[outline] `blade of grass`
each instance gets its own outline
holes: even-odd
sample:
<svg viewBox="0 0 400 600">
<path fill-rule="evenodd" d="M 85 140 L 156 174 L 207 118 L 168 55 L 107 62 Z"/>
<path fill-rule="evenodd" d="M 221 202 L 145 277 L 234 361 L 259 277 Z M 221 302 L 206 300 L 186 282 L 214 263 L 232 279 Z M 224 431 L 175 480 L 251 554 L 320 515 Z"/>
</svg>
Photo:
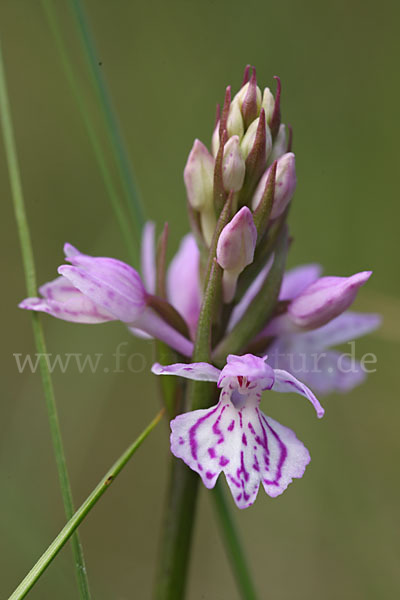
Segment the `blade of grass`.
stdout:
<svg viewBox="0 0 400 600">
<path fill-rule="evenodd" d="M 19 168 L 8 97 L 1 46 L 0 44 L 0 117 L 10 181 L 15 214 L 20 242 L 28 296 L 35 296 L 37 292 L 37 287 L 34 260 L 28 223 L 26 214 Z M 45 359 L 46 349 L 45 341 L 41 323 L 37 314 L 32 311 L 31 315 L 35 344 L 40 357 L 40 369 L 53 446 L 65 512 L 68 519 L 72 516 L 74 511 L 72 495 L 68 474 L 51 376 Z M 90 600 L 90 595 L 83 553 L 79 538 L 77 533 L 72 540 L 72 545 L 81 600 Z"/>
<path fill-rule="evenodd" d="M 86 13 L 85 14 L 84 3 L 80 0 L 70 0 L 70 4 L 78 25 L 79 32 L 96 92 L 99 100 L 106 128 L 114 154 L 128 203 L 136 233 L 139 240 L 144 223 L 143 209 L 130 162 L 121 132 L 115 110 L 114 110 L 103 73 L 98 61 L 98 56 Z"/>
<path fill-rule="evenodd" d="M 160 421 L 164 413 L 163 408 L 139 436 L 125 451 L 103 477 L 99 483 L 71 518 L 18 587 L 9 598 L 9 600 L 22 600 L 30 590 L 47 568 L 77 528 L 95 505 L 143 442 Z"/>
<path fill-rule="evenodd" d="M 102 150 L 100 143 L 78 84 L 61 35 L 55 10 L 51 0 L 41 0 L 44 11 L 63 65 L 64 70 L 82 118 L 93 150 L 114 212 L 129 253 L 133 265 L 139 266 L 139 251 L 140 237 L 137 237 L 135 242 L 123 207 L 115 187 Z"/>
</svg>

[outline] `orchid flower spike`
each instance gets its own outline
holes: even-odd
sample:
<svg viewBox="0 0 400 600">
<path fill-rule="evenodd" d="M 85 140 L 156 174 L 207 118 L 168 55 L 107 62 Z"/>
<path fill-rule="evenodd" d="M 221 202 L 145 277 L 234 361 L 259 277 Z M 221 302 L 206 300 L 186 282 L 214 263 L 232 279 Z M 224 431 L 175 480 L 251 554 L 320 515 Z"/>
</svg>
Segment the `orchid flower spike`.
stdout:
<svg viewBox="0 0 400 600">
<path fill-rule="evenodd" d="M 294 377 L 285 371 L 273 369 L 265 362 L 267 357 L 262 358 L 249 354 L 241 356 L 229 355 L 222 371 L 207 363 L 177 364 L 167 366 L 153 365 L 152 372 L 158 375 L 175 375 L 194 380 L 216 382 L 221 391 L 219 402 L 212 408 L 192 411 L 178 416 L 171 422 L 171 451 L 176 457 L 180 458 L 192 469 L 198 473 L 207 488 L 213 488 L 222 470 L 224 474 L 238 508 L 246 508 L 254 503 L 261 482 L 268 496 L 276 497 L 284 491 L 294 478 L 301 478 L 310 460 L 309 452 L 292 431 L 261 412 L 259 408 L 262 391 L 269 390 L 280 392 L 295 392 L 307 398 L 315 408 L 318 417 L 323 417 L 324 410 L 312 392 Z"/>
<path fill-rule="evenodd" d="M 115 320 L 123 321 L 129 329 L 140 330 L 148 335 L 158 338 L 185 355 L 191 355 L 193 344 L 169 324 L 148 305 L 149 295 L 137 271 L 128 265 L 114 258 L 94 257 L 83 254 L 69 244 L 65 244 L 64 249 L 67 260 L 72 264 L 60 266 L 58 270 L 60 277 L 42 286 L 39 291 L 43 298 L 27 298 L 19 304 L 19 308 L 44 312 L 63 320 L 81 323 L 99 323 Z"/>
</svg>

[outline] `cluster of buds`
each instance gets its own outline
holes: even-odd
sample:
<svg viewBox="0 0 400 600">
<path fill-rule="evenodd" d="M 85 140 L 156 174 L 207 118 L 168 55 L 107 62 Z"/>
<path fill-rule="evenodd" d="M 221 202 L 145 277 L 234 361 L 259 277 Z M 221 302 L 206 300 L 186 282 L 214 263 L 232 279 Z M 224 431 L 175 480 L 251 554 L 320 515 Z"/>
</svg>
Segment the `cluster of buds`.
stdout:
<svg viewBox="0 0 400 600">
<path fill-rule="evenodd" d="M 231 194 L 233 211 L 244 206 L 249 207 L 252 211 L 261 210 L 260 205 L 266 202 L 267 182 L 275 186 L 274 198 L 268 209 L 269 213 L 264 220 L 275 220 L 284 212 L 294 193 L 296 185 L 295 160 L 291 148 L 292 137 L 290 128 L 281 123 L 280 108 L 281 85 L 278 77 L 276 98 L 267 86 L 262 93 L 257 84 L 256 71 L 248 66 L 245 71 L 242 87 L 232 100 L 230 85 L 226 90 L 222 112 L 218 105 L 216 124 L 212 138 L 211 153 L 202 142 L 196 140 L 190 153 L 184 172 L 184 178 L 192 221 L 198 230 L 205 245 L 210 248 L 218 217 L 227 198 Z"/>
<path fill-rule="evenodd" d="M 336 355 L 330 347 L 369 332 L 379 325 L 378 315 L 361 315 L 348 311 L 359 289 L 369 278 L 372 272 L 366 271 L 347 277 L 321 277 L 319 265 L 306 265 L 285 273 L 286 257 L 289 245 L 287 215 L 296 186 L 295 158 L 291 150 L 292 138 L 291 129 L 282 124 L 280 107 L 281 85 L 278 77 L 275 98 L 268 87 L 262 93 L 257 84 L 255 68 L 246 67 L 241 90 L 231 99 L 231 87 L 227 88 L 222 109 L 218 111 L 210 152 L 200 140 L 195 141 L 184 170 L 184 175 L 192 233 L 185 237 L 167 272 L 165 268 L 167 229 L 162 232 L 156 253 L 154 224 L 148 223 L 144 229 L 142 248 L 142 276 L 130 266 L 113 259 L 86 256 L 68 244 L 65 248 L 68 264 L 59 268 L 60 277 L 40 288 L 42 298 L 28 298 L 20 304 L 21 308 L 45 312 L 61 319 L 85 323 L 121 320 L 135 336 L 159 338 L 182 357 L 194 357 L 195 362 L 153 367 L 153 372 L 218 383 L 222 395 L 217 406 L 206 410 L 206 406 L 177 417 L 171 423 L 171 451 L 201 475 L 206 487 L 213 487 L 220 472 L 224 472 L 237 505 L 242 509 L 253 502 L 261 482 L 269 496 L 281 494 L 294 477 L 301 477 L 310 459 L 308 452 L 293 432 L 260 412 L 259 405 L 262 391 L 295 392 L 310 400 L 320 418 L 323 414 L 323 408 L 305 383 L 318 392 L 350 389 L 362 381 L 364 374 L 356 363 L 345 375 L 335 363 Z M 304 369 L 300 381 L 295 377 L 290 363 L 277 361 L 283 350 L 307 358 L 324 349 L 324 361 L 317 372 Z"/>
</svg>

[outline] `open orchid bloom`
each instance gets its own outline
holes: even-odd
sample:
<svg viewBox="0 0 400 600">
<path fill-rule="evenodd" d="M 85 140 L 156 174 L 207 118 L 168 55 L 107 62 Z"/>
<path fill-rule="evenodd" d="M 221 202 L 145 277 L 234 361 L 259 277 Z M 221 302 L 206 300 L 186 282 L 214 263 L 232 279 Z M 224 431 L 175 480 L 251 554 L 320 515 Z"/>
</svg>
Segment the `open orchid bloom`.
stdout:
<svg viewBox="0 0 400 600">
<path fill-rule="evenodd" d="M 292 281 L 288 280 L 281 293 L 280 299 L 289 301 L 286 312 L 272 320 L 260 335 L 272 336 L 314 329 L 321 327 L 337 317 L 349 308 L 355 299 L 359 289 L 370 278 L 372 271 L 366 271 L 357 273 L 349 277 L 320 277 L 304 287 L 304 280 L 301 276 L 301 269 L 307 275 L 311 275 L 316 265 L 308 265 L 297 269 L 291 276 Z"/>
<path fill-rule="evenodd" d="M 99 323 L 112 320 L 119 320 L 126 324 L 130 329 L 139 330 L 150 336 L 158 338 L 185 355 L 191 355 L 193 344 L 148 306 L 148 294 L 140 276 L 135 269 L 117 259 L 89 256 L 81 253 L 68 243 L 64 248 L 66 258 L 72 264 L 60 266 L 58 271 L 61 276 L 39 288 L 43 298 L 27 298 L 20 303 L 20 308 L 44 312 L 61 319 L 81 323 Z"/>
<path fill-rule="evenodd" d="M 213 488 L 222 470 L 224 474 L 238 508 L 246 508 L 254 503 L 261 482 L 267 494 L 273 497 L 280 495 L 294 478 L 301 478 L 310 459 L 309 452 L 292 431 L 262 413 L 259 407 L 262 391 L 269 390 L 280 392 L 295 392 L 307 398 L 315 408 L 318 417 L 323 417 L 324 410 L 312 392 L 292 375 L 285 371 L 271 368 L 263 358 L 247 354 L 242 356 L 228 355 L 226 366 L 221 371 L 208 363 L 178 364 L 166 366 L 155 364 L 152 369 L 153 373 L 161 375 L 174 375 L 201 381 L 215 381 L 221 390 L 220 399 L 217 405 L 211 408 L 192 411 L 178 416 L 171 422 L 171 451 L 176 457 L 180 458 L 192 469 L 198 473 L 207 488 Z"/>
</svg>

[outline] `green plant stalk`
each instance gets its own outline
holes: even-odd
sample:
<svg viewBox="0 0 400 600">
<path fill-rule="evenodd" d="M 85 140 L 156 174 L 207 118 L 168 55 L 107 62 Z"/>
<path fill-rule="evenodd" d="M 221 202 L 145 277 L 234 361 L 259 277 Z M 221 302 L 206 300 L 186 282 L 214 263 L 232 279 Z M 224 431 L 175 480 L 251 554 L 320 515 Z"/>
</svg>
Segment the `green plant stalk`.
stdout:
<svg viewBox="0 0 400 600">
<path fill-rule="evenodd" d="M 115 215 L 128 250 L 132 263 L 137 266 L 139 263 L 139 237 L 135 244 L 128 221 L 116 190 L 113 183 L 112 177 L 106 163 L 101 146 L 92 123 L 84 100 L 79 89 L 70 60 L 69 60 L 64 43 L 59 31 L 59 27 L 52 0 L 41 0 L 43 8 L 60 55 L 64 70 L 77 104 L 79 111 L 81 115 L 93 150 Z"/>
<path fill-rule="evenodd" d="M 28 223 L 25 208 L 21 181 L 8 97 L 1 47 L 0 45 L 0 101 L 1 123 L 8 167 L 14 208 L 20 242 L 28 296 L 35 296 L 37 292 L 37 287 L 34 260 Z M 56 462 L 65 512 L 68 519 L 73 515 L 74 509 L 66 462 L 51 376 L 45 359 L 46 349 L 44 335 L 39 317 L 36 313 L 31 313 L 34 338 L 36 347 L 40 357 L 40 369 L 53 446 Z M 77 533 L 72 540 L 72 546 L 81 599 L 90 600 L 90 595 L 82 547 Z"/>
<path fill-rule="evenodd" d="M 212 495 L 217 516 L 221 530 L 222 537 L 227 555 L 231 564 L 233 573 L 235 577 L 238 589 L 243 600 L 257 600 L 257 594 L 250 572 L 246 557 L 227 498 L 222 481 L 218 480 L 215 487 L 212 491 Z"/>
<path fill-rule="evenodd" d="M 97 53 L 82 0 L 69 0 L 77 21 L 82 43 L 85 50 L 89 68 L 98 97 L 110 142 L 113 149 L 116 161 L 132 218 L 132 221 L 139 240 L 144 223 L 144 217 L 142 205 L 135 180 L 131 165 L 112 103 L 102 71 L 101 67 L 98 62 Z"/>
<path fill-rule="evenodd" d="M 64 527 L 52 543 L 39 559 L 32 569 L 18 587 L 9 598 L 9 600 L 20 600 L 25 597 L 59 552 L 81 523 L 125 466 L 136 451 L 147 437 L 160 421 L 164 413 L 164 408 L 156 416 L 146 428 L 139 436 L 125 451 L 114 464 Z"/>
<path fill-rule="evenodd" d="M 170 472 L 162 530 L 162 534 L 159 553 L 154 594 L 155 600 L 182 600 L 185 596 L 188 569 L 190 560 L 190 551 L 194 525 L 199 483 L 199 476 L 192 471 L 179 459 L 171 456 Z"/>
</svg>

